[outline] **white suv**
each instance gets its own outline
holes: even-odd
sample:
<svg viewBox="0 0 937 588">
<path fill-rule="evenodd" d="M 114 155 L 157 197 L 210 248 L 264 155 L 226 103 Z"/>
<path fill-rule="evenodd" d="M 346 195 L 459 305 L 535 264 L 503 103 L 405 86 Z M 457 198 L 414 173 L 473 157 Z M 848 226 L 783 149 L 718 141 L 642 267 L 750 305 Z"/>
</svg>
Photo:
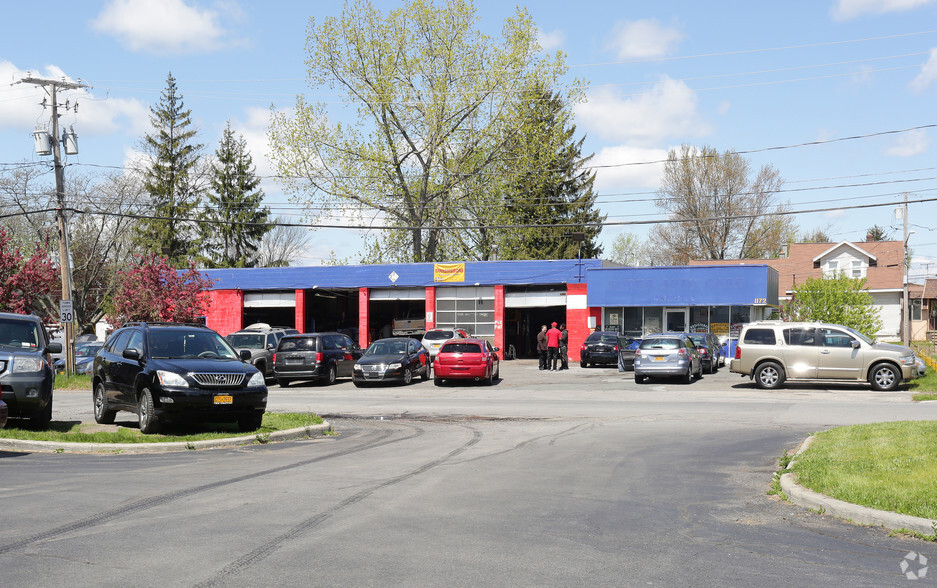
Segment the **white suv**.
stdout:
<svg viewBox="0 0 937 588">
<path fill-rule="evenodd" d="M 848 327 L 830 324 L 770 321 L 745 324 L 740 335 L 734 358 L 730 363 L 730 371 L 751 377 L 759 387 L 767 389 L 779 388 L 784 382 L 869 383 L 876 390 L 890 391 L 895 389 L 904 381 L 918 377 L 913 351 L 905 346 L 874 342 L 864 335 Z"/>
</svg>

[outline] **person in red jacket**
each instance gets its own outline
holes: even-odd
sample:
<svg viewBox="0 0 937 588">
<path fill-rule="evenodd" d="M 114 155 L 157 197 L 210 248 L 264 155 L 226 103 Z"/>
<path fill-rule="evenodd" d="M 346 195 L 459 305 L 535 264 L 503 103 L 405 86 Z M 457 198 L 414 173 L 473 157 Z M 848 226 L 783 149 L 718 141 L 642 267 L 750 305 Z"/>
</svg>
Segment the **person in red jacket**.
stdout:
<svg viewBox="0 0 937 588">
<path fill-rule="evenodd" d="M 550 329 L 547 332 L 547 341 L 549 356 L 549 369 L 552 371 L 557 371 L 558 367 L 557 365 L 560 360 L 559 348 L 562 332 L 557 327 L 557 323 L 553 322 Z"/>
</svg>

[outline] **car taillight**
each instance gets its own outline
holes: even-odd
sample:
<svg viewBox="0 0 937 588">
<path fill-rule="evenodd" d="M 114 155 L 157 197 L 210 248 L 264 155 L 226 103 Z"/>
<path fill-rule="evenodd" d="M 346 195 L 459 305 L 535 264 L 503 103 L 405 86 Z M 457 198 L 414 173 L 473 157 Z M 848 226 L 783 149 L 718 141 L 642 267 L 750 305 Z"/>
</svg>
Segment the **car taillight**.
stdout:
<svg viewBox="0 0 937 588">
<path fill-rule="evenodd" d="M 316 357 L 316 363 L 322 363 L 324 359 L 324 354 L 321 352 L 317 352 Z"/>
<path fill-rule="evenodd" d="M 740 360 L 741 358 L 741 348 L 737 346 L 735 352 L 735 357 L 733 357 L 737 360 Z"/>
<path fill-rule="evenodd" d="M 273 353 L 272 356 L 272 360 L 270 360 L 274 363 L 276 363 L 276 353 Z"/>
<path fill-rule="evenodd" d="M 640 348 L 635 350 L 635 355 L 637 356 L 641 355 L 641 350 Z"/>
<path fill-rule="evenodd" d="M 705 355 L 708 354 L 708 350 L 705 348 L 699 348 L 699 351 L 701 355 Z"/>
</svg>

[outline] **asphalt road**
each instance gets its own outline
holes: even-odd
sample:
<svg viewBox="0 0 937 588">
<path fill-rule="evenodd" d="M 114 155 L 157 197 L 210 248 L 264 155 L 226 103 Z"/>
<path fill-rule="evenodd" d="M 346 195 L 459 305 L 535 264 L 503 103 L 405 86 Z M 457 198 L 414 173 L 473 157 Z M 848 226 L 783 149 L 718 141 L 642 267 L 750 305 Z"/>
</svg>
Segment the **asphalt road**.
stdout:
<svg viewBox="0 0 937 588">
<path fill-rule="evenodd" d="M 807 434 L 836 425 L 937 417 L 937 403 L 911 403 L 908 392 L 881 393 L 865 388 L 759 390 L 726 370 L 688 385 L 665 381 L 641 385 L 611 369 L 573 367 L 565 372 L 540 372 L 532 362 L 504 362 L 501 381 L 496 386 L 462 385 L 435 387 L 431 381 L 408 386 L 358 389 L 346 381 L 334 386 L 298 385 L 270 390 L 269 409 L 313 411 L 328 417 L 338 436 L 237 449 L 145 455 L 0 454 L 0 582 L 5 586 L 379 585 L 642 586 L 875 586 L 908 584 L 900 565 L 909 551 L 937 557 L 935 545 L 852 524 L 765 496 L 779 454 L 800 444 Z M 54 420 L 91 420 L 90 392 L 57 392 Z M 935 582 L 936 573 L 916 583 Z"/>
</svg>

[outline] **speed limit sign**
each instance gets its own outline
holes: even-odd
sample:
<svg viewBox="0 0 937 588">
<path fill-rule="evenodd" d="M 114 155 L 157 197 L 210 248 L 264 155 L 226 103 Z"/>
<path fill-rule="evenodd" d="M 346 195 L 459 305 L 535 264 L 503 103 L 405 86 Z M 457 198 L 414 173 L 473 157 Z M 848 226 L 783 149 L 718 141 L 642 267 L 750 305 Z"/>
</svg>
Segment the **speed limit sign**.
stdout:
<svg viewBox="0 0 937 588">
<path fill-rule="evenodd" d="M 60 323 L 72 323 L 74 315 L 73 312 L 73 304 L 71 300 L 60 300 Z"/>
</svg>

